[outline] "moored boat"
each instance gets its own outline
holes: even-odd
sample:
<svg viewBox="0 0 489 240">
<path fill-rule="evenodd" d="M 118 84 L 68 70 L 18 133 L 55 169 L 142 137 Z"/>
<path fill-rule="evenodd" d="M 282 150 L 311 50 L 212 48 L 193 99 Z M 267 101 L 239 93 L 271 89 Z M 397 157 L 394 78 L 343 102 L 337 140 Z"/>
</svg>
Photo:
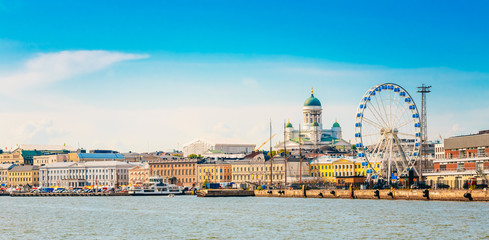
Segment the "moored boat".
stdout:
<svg viewBox="0 0 489 240">
<path fill-rule="evenodd" d="M 165 182 L 164 181 L 162 177 L 150 177 L 148 182 L 143 183 L 140 187 L 133 187 L 128 190 L 128 194 L 131 195 L 179 195 L 183 194 L 183 192 L 181 188 L 176 185 L 167 183 Z"/>
</svg>

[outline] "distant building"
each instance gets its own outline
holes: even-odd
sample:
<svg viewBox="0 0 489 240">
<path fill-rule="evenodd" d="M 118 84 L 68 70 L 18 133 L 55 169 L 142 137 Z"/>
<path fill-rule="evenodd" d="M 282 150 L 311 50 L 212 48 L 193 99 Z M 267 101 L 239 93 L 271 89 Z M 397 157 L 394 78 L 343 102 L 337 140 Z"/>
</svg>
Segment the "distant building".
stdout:
<svg viewBox="0 0 489 240">
<path fill-rule="evenodd" d="M 445 139 L 443 145 L 438 144 L 435 155 L 438 157 L 433 162 L 433 168 L 424 170 L 423 174 L 430 185 L 436 188 L 438 183 L 446 184 L 455 189 L 461 189 L 466 183 L 475 181 L 479 184 L 488 184 L 489 180 L 489 131 L 481 131 L 477 134 L 452 137 Z M 442 150 L 444 153 L 444 157 L 440 158 Z"/>
<path fill-rule="evenodd" d="M 24 159 L 22 155 L 22 151 L 18 149 L 10 153 L 4 153 L 0 154 L 0 164 L 13 164 L 20 165 L 24 164 Z"/>
<path fill-rule="evenodd" d="M 196 167 L 198 160 L 194 159 L 180 159 L 178 160 L 157 160 L 149 162 L 150 172 L 150 176 L 159 176 L 164 178 L 167 182 L 175 184 L 182 186 L 190 187 L 195 186 L 197 182 L 196 175 Z"/>
<path fill-rule="evenodd" d="M 285 165 L 283 160 L 278 159 L 274 159 L 272 166 L 271 166 L 269 157 L 265 156 L 262 152 L 256 153 L 256 152 L 247 156 L 242 160 L 232 162 L 232 180 L 237 184 L 245 184 L 251 188 L 255 188 L 260 185 L 264 184 L 269 185 L 270 183 L 270 178 L 272 178 L 272 184 L 277 185 L 283 185 L 285 182 Z"/>
<path fill-rule="evenodd" d="M 244 143 L 234 140 L 213 140 L 201 139 L 197 139 L 193 141 L 184 145 L 183 146 L 183 153 L 185 158 L 192 154 L 212 157 L 217 154 L 222 156 L 229 155 L 242 155 L 241 157 L 252 152 L 255 148 L 255 144 Z"/>
<path fill-rule="evenodd" d="M 90 150 L 89 153 L 96 153 L 111 154 L 116 154 L 120 153 L 118 151 L 110 150 L 94 149 L 96 150 Z"/>
<path fill-rule="evenodd" d="M 302 110 L 303 116 L 301 129 L 295 128 L 289 121 L 285 127 L 285 142 L 279 142 L 276 146 L 277 149 L 284 149 L 284 143 L 288 150 L 299 150 L 299 144 L 301 149 L 319 149 L 325 146 L 329 146 L 341 141 L 341 144 L 337 144 L 339 149 L 351 149 L 351 144 L 345 141 L 342 141 L 342 131 L 339 123 L 337 122 L 333 123 L 330 129 L 323 128 L 322 113 L 322 103 L 314 95 L 313 91 L 311 89 L 311 96 L 305 100 Z"/>
<path fill-rule="evenodd" d="M 444 143 L 442 142 L 443 143 L 439 143 L 435 144 L 435 159 L 444 159 L 445 157 L 445 152 Z"/>
<path fill-rule="evenodd" d="M 176 160 L 183 159 L 183 157 L 176 155 L 171 155 L 169 152 L 168 154 L 161 152 L 156 152 L 152 153 L 123 153 L 125 160 L 129 162 L 148 162 L 162 160 Z"/>
<path fill-rule="evenodd" d="M 61 162 L 50 164 L 40 167 L 40 175 L 39 185 L 42 187 L 55 186 L 79 188 L 82 188 L 86 186 L 104 186 L 108 188 L 120 187 L 120 186 L 129 184 L 129 169 L 134 168 L 134 164 L 118 161 L 94 161 L 90 162 Z"/>
<path fill-rule="evenodd" d="M 67 162 L 68 160 L 68 154 L 58 154 L 54 155 L 46 155 L 34 156 L 33 159 L 33 165 L 42 166 L 58 162 Z"/>
<path fill-rule="evenodd" d="M 75 152 L 78 150 L 70 146 L 54 145 L 31 145 L 21 144 L 11 153 L 6 153 L 0 154 L 0 163 L 9 163 L 20 164 L 33 165 L 33 158 L 36 156 L 47 155 L 62 154 L 66 154 L 71 152 Z"/>
<path fill-rule="evenodd" d="M 130 169 L 129 170 L 129 184 L 132 185 L 137 184 L 141 184 L 149 181 L 150 171 L 149 165 L 148 163 L 144 163 Z"/>
<path fill-rule="evenodd" d="M 205 182 L 212 183 L 228 183 L 232 182 L 232 167 L 230 163 L 221 161 L 206 163 L 202 163 L 197 165 L 197 186 L 202 186 Z"/>
<path fill-rule="evenodd" d="M 81 162 L 100 161 L 125 161 L 125 158 L 123 154 L 103 153 L 69 153 L 68 156 L 68 162 Z"/>
<path fill-rule="evenodd" d="M 316 181 L 329 182 L 331 183 L 342 184 L 342 181 L 338 182 L 339 177 L 351 177 L 366 176 L 366 167 L 364 167 L 364 161 L 360 158 L 353 157 L 349 156 L 338 156 L 334 157 L 330 156 L 324 156 L 314 159 L 310 164 L 310 173 L 312 178 Z M 373 167 L 377 172 L 380 168 L 380 163 L 372 163 Z"/>
<path fill-rule="evenodd" d="M 9 178 L 8 171 L 11 169 L 16 165 L 13 164 L 0 164 L 0 187 L 10 186 L 9 185 L 8 176 Z"/>
<path fill-rule="evenodd" d="M 27 165 L 23 165 L 25 166 L 15 166 L 8 171 L 8 183 L 12 186 L 27 186 L 34 187 L 39 185 L 39 166 Z"/>
</svg>

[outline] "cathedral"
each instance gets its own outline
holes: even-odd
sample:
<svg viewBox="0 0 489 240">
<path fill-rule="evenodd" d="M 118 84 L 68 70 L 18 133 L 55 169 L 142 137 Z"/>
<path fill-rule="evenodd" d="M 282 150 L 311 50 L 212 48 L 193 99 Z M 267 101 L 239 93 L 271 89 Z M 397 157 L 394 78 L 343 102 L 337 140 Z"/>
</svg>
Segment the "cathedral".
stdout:
<svg viewBox="0 0 489 240">
<path fill-rule="evenodd" d="M 295 128 L 289 121 L 285 128 L 285 143 L 288 150 L 292 150 L 299 149 L 299 143 L 302 149 L 320 149 L 326 146 L 333 146 L 338 143 L 350 145 L 342 139 L 342 133 L 341 128 L 338 122 L 335 122 L 330 129 L 323 129 L 322 114 L 322 109 L 321 102 L 315 97 L 312 88 L 311 91 L 311 96 L 305 100 L 302 110 L 303 114 L 302 125 L 300 130 Z M 280 142 L 276 147 L 283 150 L 284 142 Z M 300 139 L 298 138 L 300 133 Z"/>
</svg>

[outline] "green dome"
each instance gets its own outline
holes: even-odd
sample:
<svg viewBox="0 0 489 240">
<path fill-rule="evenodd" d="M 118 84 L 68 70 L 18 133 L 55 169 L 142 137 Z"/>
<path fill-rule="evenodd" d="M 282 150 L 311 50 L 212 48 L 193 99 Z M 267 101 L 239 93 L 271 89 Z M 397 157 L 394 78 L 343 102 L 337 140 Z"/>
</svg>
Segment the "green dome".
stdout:
<svg viewBox="0 0 489 240">
<path fill-rule="evenodd" d="M 313 124 L 313 126 L 319 126 L 318 122 L 316 120 Z"/>
<path fill-rule="evenodd" d="M 337 128 L 335 127 L 340 128 L 340 126 L 338 122 L 336 122 L 333 124 L 333 128 Z"/>
<path fill-rule="evenodd" d="M 293 128 L 292 124 L 289 122 L 288 122 L 286 126 L 286 128 Z"/>
<path fill-rule="evenodd" d="M 307 101 L 304 102 L 304 106 L 321 106 L 321 102 L 315 97 L 314 96 L 312 93 L 311 96 L 305 100 Z"/>
</svg>

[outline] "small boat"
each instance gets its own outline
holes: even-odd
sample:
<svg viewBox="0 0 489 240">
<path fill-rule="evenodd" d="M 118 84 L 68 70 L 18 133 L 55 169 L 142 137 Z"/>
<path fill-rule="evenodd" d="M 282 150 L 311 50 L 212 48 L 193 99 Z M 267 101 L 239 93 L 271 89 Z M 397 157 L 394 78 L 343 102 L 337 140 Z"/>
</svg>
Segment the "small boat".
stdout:
<svg viewBox="0 0 489 240">
<path fill-rule="evenodd" d="M 168 196 L 173 195 L 173 196 L 183 194 L 183 192 L 181 188 L 173 184 L 171 184 L 165 183 L 162 177 L 150 177 L 148 182 L 143 183 L 140 187 L 133 187 L 128 190 L 128 194 L 131 195 L 136 196 L 141 195 L 139 196 L 148 195 L 164 195 Z"/>
</svg>

